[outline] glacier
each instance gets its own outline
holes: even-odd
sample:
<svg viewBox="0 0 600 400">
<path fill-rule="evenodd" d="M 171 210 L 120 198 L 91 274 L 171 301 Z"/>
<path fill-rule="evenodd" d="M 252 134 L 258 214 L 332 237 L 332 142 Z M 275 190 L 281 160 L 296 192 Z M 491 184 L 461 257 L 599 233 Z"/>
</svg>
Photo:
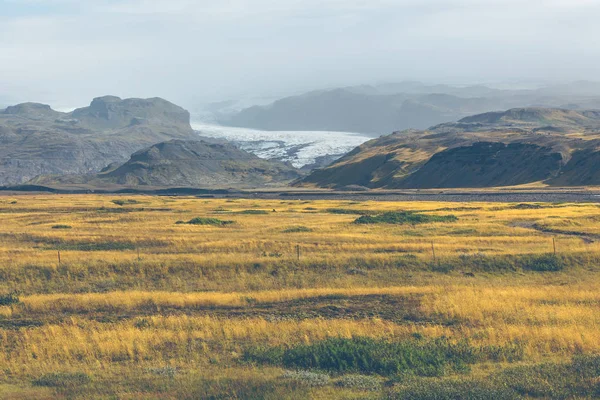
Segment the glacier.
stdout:
<svg viewBox="0 0 600 400">
<path fill-rule="evenodd" d="M 193 122 L 192 127 L 200 136 L 218 139 L 223 139 L 234 143 L 242 149 L 265 159 L 274 159 L 289 163 L 298 168 L 317 167 L 324 166 L 347 153 L 360 145 L 374 138 L 367 135 L 347 132 L 323 131 L 267 131 L 245 128 L 223 126 L 204 122 Z"/>
</svg>

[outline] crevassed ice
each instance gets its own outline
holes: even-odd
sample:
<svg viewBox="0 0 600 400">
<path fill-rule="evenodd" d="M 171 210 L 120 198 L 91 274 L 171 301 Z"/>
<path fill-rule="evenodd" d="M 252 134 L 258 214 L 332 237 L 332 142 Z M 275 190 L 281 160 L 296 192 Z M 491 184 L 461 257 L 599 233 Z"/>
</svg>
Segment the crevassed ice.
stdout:
<svg viewBox="0 0 600 400">
<path fill-rule="evenodd" d="M 223 126 L 198 122 L 191 125 L 201 136 L 224 139 L 235 143 L 244 150 L 266 159 L 276 159 L 290 162 L 297 168 L 312 164 L 320 157 L 327 156 L 341 156 L 372 138 L 363 134 L 329 131 L 264 131 L 252 129 Z"/>
</svg>

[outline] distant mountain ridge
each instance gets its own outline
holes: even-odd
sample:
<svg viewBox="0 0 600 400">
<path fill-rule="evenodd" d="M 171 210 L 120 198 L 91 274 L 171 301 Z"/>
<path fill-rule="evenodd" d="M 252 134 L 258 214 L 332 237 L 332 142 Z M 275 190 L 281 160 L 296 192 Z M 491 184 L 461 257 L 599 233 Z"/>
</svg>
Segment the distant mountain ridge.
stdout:
<svg viewBox="0 0 600 400">
<path fill-rule="evenodd" d="M 578 110 L 600 108 L 600 84 L 593 82 L 575 82 L 571 84 L 550 86 L 537 89 L 520 89 L 508 90 L 491 88 L 483 85 L 462 86 L 440 85 L 427 85 L 417 82 L 402 82 L 369 86 L 367 85 L 315 91 L 280 99 L 268 105 L 253 106 L 237 112 L 216 116 L 220 123 L 231 126 L 268 130 L 322 130 L 355 132 L 377 136 L 404 129 L 424 129 L 441 123 L 457 121 L 466 117 L 495 110 L 530 107 L 547 108 L 560 108 Z"/>
<path fill-rule="evenodd" d="M 403 131 L 369 141 L 326 168 L 314 171 L 301 181 L 299 185 L 315 185 L 321 187 L 334 187 L 357 185 L 373 188 L 437 188 L 511 186 L 543 181 L 547 184 L 568 186 L 581 185 L 600 185 L 600 112 L 595 110 L 578 111 L 557 109 L 522 108 L 499 112 L 487 113 L 465 118 L 458 122 L 441 124 L 424 131 L 414 130 Z"/>
<path fill-rule="evenodd" d="M 160 98 L 144 99 L 123 99 L 113 96 L 95 98 L 88 107 L 80 108 L 68 113 L 58 112 L 47 105 L 35 103 L 25 103 L 8 107 L 4 110 L 0 110 L 0 185 L 15 184 L 26 182 L 39 175 L 86 174 L 98 171 L 112 163 L 126 161 L 132 153 L 149 145 L 172 139 L 196 139 L 197 136 L 190 125 L 190 114 L 182 108 Z"/>
</svg>

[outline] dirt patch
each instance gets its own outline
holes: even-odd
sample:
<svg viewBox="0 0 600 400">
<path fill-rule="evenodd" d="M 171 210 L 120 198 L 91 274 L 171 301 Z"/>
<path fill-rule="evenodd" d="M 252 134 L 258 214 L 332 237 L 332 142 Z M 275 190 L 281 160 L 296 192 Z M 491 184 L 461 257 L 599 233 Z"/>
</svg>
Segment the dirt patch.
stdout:
<svg viewBox="0 0 600 400">
<path fill-rule="evenodd" d="M 2 327 L 7 328 L 11 327 L 18 328 L 24 326 L 37 326 L 50 323 L 58 323 L 74 314 L 100 322 L 111 323 L 141 317 L 156 315 L 171 315 L 210 316 L 222 318 L 263 318 L 268 321 L 293 320 L 299 320 L 319 318 L 328 319 L 345 319 L 356 320 L 376 318 L 400 324 L 412 323 L 453 325 L 456 321 L 450 321 L 434 315 L 427 315 L 421 308 L 421 295 L 401 296 L 377 295 L 365 295 L 348 297 L 342 296 L 328 296 L 280 302 L 253 304 L 252 298 L 247 299 L 250 305 L 231 307 L 203 306 L 182 308 L 158 306 L 150 303 L 145 304 L 136 309 L 125 312 L 113 309 L 97 310 L 92 312 L 72 310 L 57 317 L 46 314 L 29 314 L 21 318 L 17 316 L 3 321 Z"/>
</svg>

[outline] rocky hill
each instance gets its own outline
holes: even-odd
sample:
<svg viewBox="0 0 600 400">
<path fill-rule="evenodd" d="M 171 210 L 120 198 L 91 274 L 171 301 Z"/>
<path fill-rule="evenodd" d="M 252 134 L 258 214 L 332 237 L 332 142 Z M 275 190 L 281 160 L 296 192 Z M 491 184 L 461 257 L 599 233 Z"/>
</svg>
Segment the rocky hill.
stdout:
<svg viewBox="0 0 600 400">
<path fill-rule="evenodd" d="M 463 119 L 458 122 L 438 125 L 424 131 L 412 130 L 404 131 L 367 142 L 328 167 L 315 171 L 301 181 L 300 185 L 313 185 L 321 187 L 340 187 L 350 185 L 358 185 L 374 188 L 432 188 L 508 186 L 539 182 L 561 186 L 584 185 L 600 185 L 600 175 L 597 161 L 600 160 L 600 112 L 553 109 L 527 108 L 477 115 Z"/>
<path fill-rule="evenodd" d="M 58 112 L 43 104 L 27 103 L 12 106 L 0 111 L 0 185 L 20 184 L 41 175 L 87 174 L 99 171 L 111 163 L 126 161 L 132 153 L 153 144 L 172 139 L 181 139 L 188 140 L 198 138 L 190 126 L 190 114 L 185 110 L 161 98 L 145 99 L 122 99 L 112 96 L 108 96 L 94 99 L 89 107 L 80 108 L 69 113 Z"/>
<path fill-rule="evenodd" d="M 144 186 L 166 187 L 223 188 L 248 188 L 287 183 L 300 177 L 298 171 L 290 165 L 279 162 L 261 159 L 230 144 L 204 141 L 171 140 L 153 145 L 133 154 L 129 160 L 121 165 L 113 165 L 98 174 L 78 176 L 40 177 L 31 183 L 47 185 L 84 184 L 96 187 L 115 185 L 131 187 Z"/>
</svg>

